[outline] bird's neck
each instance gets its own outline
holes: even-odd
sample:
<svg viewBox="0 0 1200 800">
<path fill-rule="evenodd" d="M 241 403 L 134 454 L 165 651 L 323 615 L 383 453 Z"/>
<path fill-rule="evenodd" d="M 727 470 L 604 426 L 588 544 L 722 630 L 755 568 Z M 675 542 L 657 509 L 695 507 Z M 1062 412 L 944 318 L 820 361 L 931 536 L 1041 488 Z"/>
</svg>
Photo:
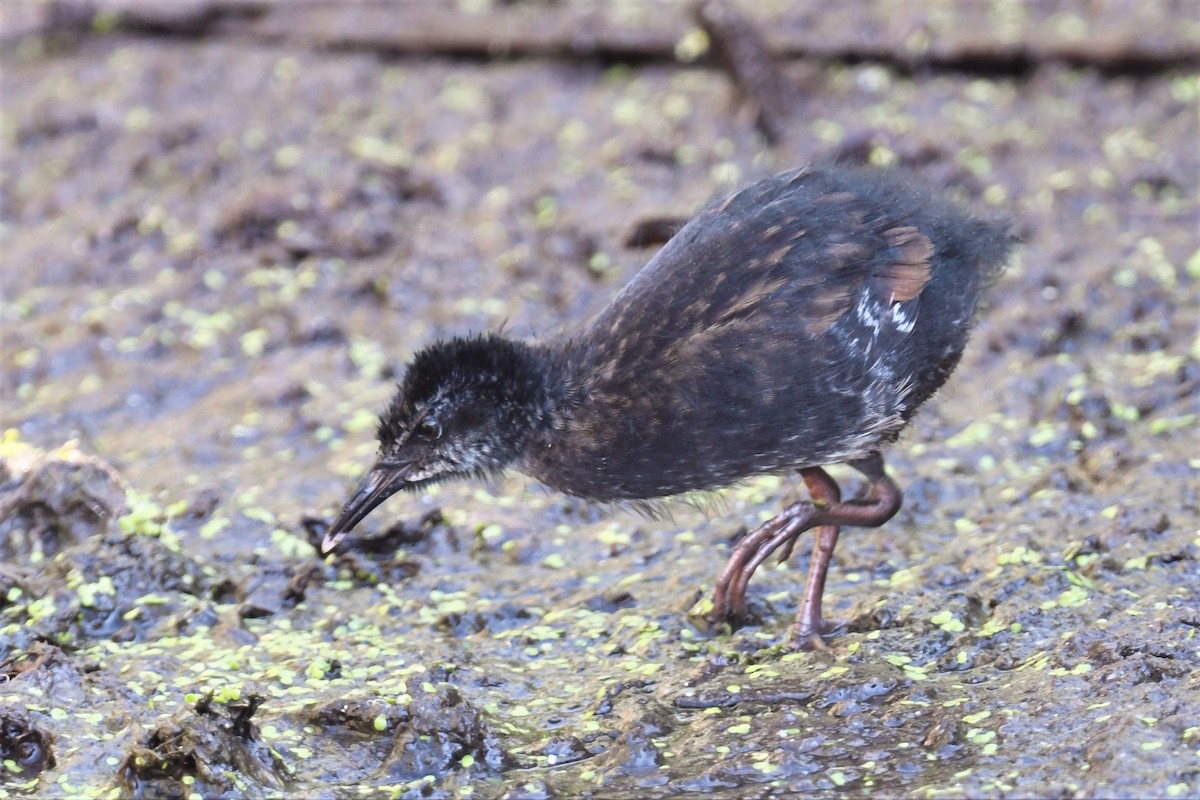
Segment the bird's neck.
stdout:
<svg viewBox="0 0 1200 800">
<path fill-rule="evenodd" d="M 507 450 L 514 461 L 521 462 L 529 449 L 536 449 L 560 426 L 566 399 L 563 383 L 564 367 L 561 348 L 548 344 L 506 340 L 503 345 L 508 352 L 508 363 L 504 369 L 504 382 L 508 384 L 502 395 L 501 405 L 508 407 L 501 417 L 505 428 L 501 434 L 508 444 Z"/>
<path fill-rule="evenodd" d="M 520 412 L 512 424 L 519 429 L 520 442 L 518 462 L 524 461 L 546 447 L 553 447 L 569 426 L 573 406 L 579 402 L 579 388 L 584 382 L 578 374 L 578 366 L 571 342 L 547 342 L 543 343 L 520 343 L 517 351 L 522 362 L 521 372 L 526 381 L 525 397 L 519 405 Z"/>
</svg>

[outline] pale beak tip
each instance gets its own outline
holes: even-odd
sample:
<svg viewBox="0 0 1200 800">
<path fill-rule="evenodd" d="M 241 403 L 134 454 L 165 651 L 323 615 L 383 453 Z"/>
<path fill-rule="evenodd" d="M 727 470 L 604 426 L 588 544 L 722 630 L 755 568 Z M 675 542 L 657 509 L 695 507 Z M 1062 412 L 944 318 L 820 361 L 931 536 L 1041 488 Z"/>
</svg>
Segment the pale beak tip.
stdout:
<svg viewBox="0 0 1200 800">
<path fill-rule="evenodd" d="M 323 555 L 331 552 L 346 535 L 343 531 L 338 533 L 327 533 L 323 539 L 320 550 Z"/>
<path fill-rule="evenodd" d="M 328 529 L 322 541 L 320 550 L 322 554 L 327 554 L 375 508 L 388 498 L 407 485 L 406 474 L 407 464 L 386 464 L 376 463 L 361 481 L 339 515 Z"/>
</svg>

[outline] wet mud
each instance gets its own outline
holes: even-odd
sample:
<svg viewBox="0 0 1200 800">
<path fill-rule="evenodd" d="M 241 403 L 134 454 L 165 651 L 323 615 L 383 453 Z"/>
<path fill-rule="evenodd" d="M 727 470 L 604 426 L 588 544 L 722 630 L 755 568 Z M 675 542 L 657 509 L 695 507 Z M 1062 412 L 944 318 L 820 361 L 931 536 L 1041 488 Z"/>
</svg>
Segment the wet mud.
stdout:
<svg viewBox="0 0 1200 800">
<path fill-rule="evenodd" d="M 416 4 L 315 4 L 290 16 L 273 3 L 236 1 L 159 7 L 136 3 L 15 3 L 0 28 L 0 339 L 0 797 L 761 797 L 786 795 L 1191 797 L 1200 793 L 1200 287 L 1199 24 L 1189 3 L 1140 4 L 1133 14 L 1068 3 L 870 4 L 824 13 L 825 3 L 766 4 L 751 17 L 775 63 L 688 4 L 463 3 L 421 15 Z M 887 455 L 906 505 L 883 529 L 843 533 L 826 592 L 827 614 L 843 623 L 825 651 L 789 652 L 787 630 L 803 587 L 810 543 L 750 583 L 753 623 L 734 631 L 704 623 L 714 579 L 737 537 L 804 493 L 798 478 L 761 478 L 649 517 L 553 495 L 519 476 L 392 498 L 331 557 L 316 550 L 325 527 L 374 453 L 374 420 L 409 352 L 440 334 L 505 327 L 519 335 L 552 335 L 582 324 L 707 200 L 751 178 L 827 156 L 907 168 L 982 213 L 1011 217 L 1023 245 L 990 297 L 959 371 Z M 846 494 L 865 489 L 842 470 Z"/>
</svg>

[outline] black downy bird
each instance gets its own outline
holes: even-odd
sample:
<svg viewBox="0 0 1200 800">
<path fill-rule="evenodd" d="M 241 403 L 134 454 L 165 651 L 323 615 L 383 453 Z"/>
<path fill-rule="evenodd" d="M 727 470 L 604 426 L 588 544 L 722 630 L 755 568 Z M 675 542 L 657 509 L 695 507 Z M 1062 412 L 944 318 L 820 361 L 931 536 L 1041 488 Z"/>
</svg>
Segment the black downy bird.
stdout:
<svg viewBox="0 0 1200 800">
<path fill-rule="evenodd" d="M 825 627 L 820 607 L 826 574 L 841 526 L 880 527 L 901 507 L 901 491 L 885 472 L 881 451 L 953 372 L 966 344 L 982 289 L 1002 271 L 1011 245 L 1006 226 L 974 218 L 890 171 L 828 165 L 795 169 L 755 183 L 702 211 L 676 234 L 582 333 L 562 341 L 528 343 L 488 334 L 436 342 L 416 353 L 378 427 L 379 457 L 323 540 L 327 553 L 374 508 L 395 493 L 445 479 L 488 474 L 512 467 L 564 493 L 595 501 L 637 501 L 726 486 L 750 476 L 800 471 L 813 501 L 794 503 L 739 541 L 715 586 L 714 620 L 745 620 L 747 584 L 757 567 L 779 548 L 784 561 L 802 532 L 816 528 L 808 580 L 792 635 L 795 644 L 821 646 Z M 842 502 L 839 487 L 822 467 L 842 463 L 855 467 L 872 483 L 866 498 Z"/>
</svg>

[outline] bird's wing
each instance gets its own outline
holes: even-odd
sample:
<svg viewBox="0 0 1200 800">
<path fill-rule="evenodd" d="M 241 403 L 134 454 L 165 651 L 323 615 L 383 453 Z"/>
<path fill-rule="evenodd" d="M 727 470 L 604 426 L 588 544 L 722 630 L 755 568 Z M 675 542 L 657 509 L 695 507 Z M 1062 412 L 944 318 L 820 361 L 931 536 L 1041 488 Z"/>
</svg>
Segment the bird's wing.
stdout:
<svg viewBox="0 0 1200 800">
<path fill-rule="evenodd" d="M 701 212 L 670 241 L 592 324 L 607 333 L 606 340 L 616 342 L 634 334 L 640 342 L 669 338 L 765 320 L 764 311 L 772 311 L 771 320 L 788 319 L 791 336 L 818 338 L 865 298 L 883 307 L 916 299 L 929 280 L 934 247 L 930 239 L 916 227 L 897 221 L 877 198 L 841 188 L 825 171 L 804 169 L 790 172 L 752 185 Z"/>
</svg>

